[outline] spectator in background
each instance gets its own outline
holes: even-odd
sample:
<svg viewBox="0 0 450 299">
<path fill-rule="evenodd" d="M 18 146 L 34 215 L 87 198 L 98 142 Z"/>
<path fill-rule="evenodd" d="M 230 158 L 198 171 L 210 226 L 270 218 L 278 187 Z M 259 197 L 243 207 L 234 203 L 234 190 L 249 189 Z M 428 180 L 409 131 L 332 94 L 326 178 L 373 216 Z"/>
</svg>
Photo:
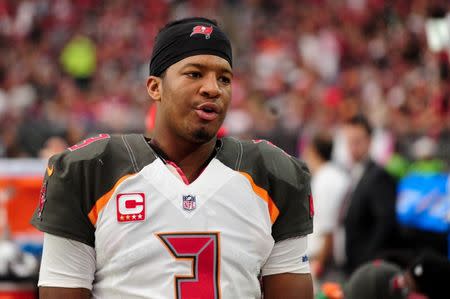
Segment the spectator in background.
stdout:
<svg viewBox="0 0 450 299">
<path fill-rule="evenodd" d="M 314 231 L 308 239 L 309 249 L 309 254 L 311 258 L 311 266 L 313 275 L 318 279 L 328 272 L 332 276 L 334 262 L 333 257 L 333 234 L 338 223 L 338 216 L 339 208 L 348 189 L 349 183 L 349 178 L 345 172 L 336 166 L 330 161 L 333 147 L 332 136 L 325 134 L 318 134 L 312 140 L 305 150 L 304 157 L 311 171 L 312 175 L 311 187 L 314 200 L 315 211 L 314 224 Z"/>
<path fill-rule="evenodd" d="M 450 276 L 450 261 L 445 257 L 431 250 L 424 250 L 407 268 L 405 272 L 406 280 L 411 290 L 426 295 L 430 299 L 435 299 L 448 298 L 449 296 L 448 284 Z"/>
<path fill-rule="evenodd" d="M 344 235 L 340 235 L 345 241 L 346 270 L 351 271 L 363 263 L 375 258 L 388 248 L 393 248 L 397 229 L 395 212 L 396 190 L 396 182 L 386 171 L 369 158 L 369 152 L 371 141 L 372 128 L 367 119 L 359 114 L 346 121 L 344 132 L 347 142 L 352 165 L 350 171 L 352 184 L 340 210 L 340 218 L 344 226 Z"/>
<path fill-rule="evenodd" d="M 344 288 L 345 299 L 400 299 L 404 298 L 417 299 L 439 299 L 448 298 L 449 293 L 447 283 L 450 276 L 450 261 L 444 257 L 432 251 L 427 250 L 418 255 L 413 262 L 404 268 L 390 262 L 379 260 L 372 261 L 361 266 L 353 273 Z"/>
<path fill-rule="evenodd" d="M 402 269 L 398 266 L 394 264 L 380 260 L 376 260 L 364 264 L 358 267 L 352 274 L 344 288 L 345 299 L 406 299 L 409 293 L 409 291 L 405 279 L 403 279 Z"/>
</svg>

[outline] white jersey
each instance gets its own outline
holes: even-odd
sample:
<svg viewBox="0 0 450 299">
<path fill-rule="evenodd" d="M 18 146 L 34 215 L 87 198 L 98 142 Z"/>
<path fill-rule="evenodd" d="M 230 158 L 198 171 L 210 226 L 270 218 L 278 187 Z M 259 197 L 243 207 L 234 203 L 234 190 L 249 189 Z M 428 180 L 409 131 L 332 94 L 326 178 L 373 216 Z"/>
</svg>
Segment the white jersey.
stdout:
<svg viewBox="0 0 450 299">
<path fill-rule="evenodd" d="M 43 231 L 85 243 L 95 249 L 96 267 L 92 291 L 94 298 L 255 298 L 261 297 L 259 277 L 263 267 L 270 255 L 275 242 L 308 234 L 312 229 L 312 208 L 310 200 L 309 175 L 303 164 L 265 142 L 241 142 L 231 138 L 219 140 L 216 155 L 193 183 L 187 185 L 172 172 L 141 135 L 116 136 L 102 135 L 51 159 L 44 183 L 40 206 L 33 219 L 33 224 Z"/>
</svg>

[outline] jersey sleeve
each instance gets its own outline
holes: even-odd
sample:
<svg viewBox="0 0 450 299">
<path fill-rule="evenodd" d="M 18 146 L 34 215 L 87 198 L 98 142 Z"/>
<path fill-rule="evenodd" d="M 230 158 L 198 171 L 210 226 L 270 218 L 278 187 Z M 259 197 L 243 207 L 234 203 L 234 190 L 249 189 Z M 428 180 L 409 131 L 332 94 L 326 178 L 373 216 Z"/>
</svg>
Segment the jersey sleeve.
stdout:
<svg viewBox="0 0 450 299">
<path fill-rule="evenodd" d="M 82 148 L 73 151 L 69 149 L 62 153 L 54 156 L 50 158 L 48 164 L 40 194 L 39 201 L 39 206 L 32 217 L 31 224 L 41 231 L 62 237 L 78 241 L 93 247 L 95 243 L 95 228 L 89 219 L 88 215 L 95 202 L 95 183 L 96 178 L 95 171 L 97 164 L 101 162 L 98 158 L 103 152 L 108 140 L 101 140 Z"/>
<path fill-rule="evenodd" d="M 271 253 L 268 259 L 262 268 L 261 274 L 264 276 L 285 273 L 294 273 L 299 274 L 310 273 L 310 267 L 308 257 L 306 253 L 307 251 L 307 236 L 292 238 L 275 243 Z"/>
<path fill-rule="evenodd" d="M 83 288 L 92 290 L 96 265 L 95 249 L 83 243 L 69 239 L 56 236 L 50 234 L 44 233 L 44 243 L 40 269 L 38 287 L 54 287 L 77 288 Z"/>
<path fill-rule="evenodd" d="M 311 178 L 309 170 L 305 163 L 289 155 L 275 146 L 267 142 L 260 142 L 259 147 L 268 180 L 269 193 L 273 201 L 279 212 L 279 214 L 272 226 L 272 236 L 276 242 L 295 237 L 304 236 L 313 232 L 313 215 L 314 214 L 310 184 Z"/>
</svg>

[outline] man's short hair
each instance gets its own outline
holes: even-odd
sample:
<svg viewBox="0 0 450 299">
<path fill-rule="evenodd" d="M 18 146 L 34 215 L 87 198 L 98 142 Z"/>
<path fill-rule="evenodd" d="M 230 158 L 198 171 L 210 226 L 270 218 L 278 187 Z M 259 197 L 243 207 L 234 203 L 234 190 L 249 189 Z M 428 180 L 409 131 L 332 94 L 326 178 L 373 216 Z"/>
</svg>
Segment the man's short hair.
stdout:
<svg viewBox="0 0 450 299">
<path fill-rule="evenodd" d="M 346 122 L 347 125 L 354 126 L 362 127 L 366 132 L 369 135 L 367 136 L 371 136 L 373 131 L 373 129 L 367 118 L 363 115 L 362 114 L 359 114 L 355 115 L 348 120 Z"/>
<path fill-rule="evenodd" d="M 317 153 L 322 160 L 326 161 L 330 161 L 332 156 L 333 146 L 333 140 L 332 138 L 329 134 L 323 133 L 319 134 L 317 134 L 312 140 L 311 145 L 316 153 Z"/>
</svg>

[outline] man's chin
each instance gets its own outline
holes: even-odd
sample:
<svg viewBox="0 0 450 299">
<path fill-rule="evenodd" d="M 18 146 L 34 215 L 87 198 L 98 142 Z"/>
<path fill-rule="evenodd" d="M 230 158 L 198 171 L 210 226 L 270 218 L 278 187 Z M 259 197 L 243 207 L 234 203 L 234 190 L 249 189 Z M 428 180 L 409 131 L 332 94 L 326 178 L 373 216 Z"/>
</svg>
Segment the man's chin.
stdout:
<svg viewBox="0 0 450 299">
<path fill-rule="evenodd" d="M 195 142 L 200 143 L 205 143 L 210 141 L 216 136 L 217 132 L 213 130 L 206 130 L 205 128 L 201 128 L 196 130 L 195 130 L 192 135 L 193 138 Z"/>
</svg>

